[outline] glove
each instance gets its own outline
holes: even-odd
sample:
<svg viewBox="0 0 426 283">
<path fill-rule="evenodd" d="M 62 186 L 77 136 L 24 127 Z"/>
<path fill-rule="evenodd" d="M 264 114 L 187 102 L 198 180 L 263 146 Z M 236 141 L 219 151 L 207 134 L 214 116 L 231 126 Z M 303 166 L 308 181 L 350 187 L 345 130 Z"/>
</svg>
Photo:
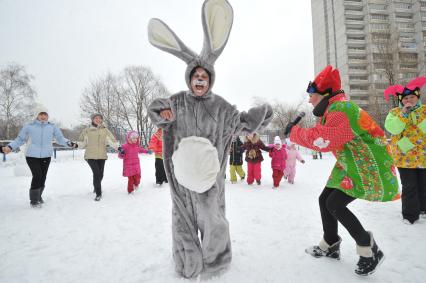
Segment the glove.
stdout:
<svg viewBox="0 0 426 283">
<path fill-rule="evenodd" d="M 74 142 L 70 141 L 68 141 L 67 144 L 69 147 L 74 148 L 78 148 L 78 144 Z"/>
<path fill-rule="evenodd" d="M 290 122 L 286 125 L 285 129 L 284 134 L 285 135 L 287 136 L 291 131 L 291 129 L 296 125 L 292 122 Z"/>
<path fill-rule="evenodd" d="M 120 154 L 123 155 L 125 154 L 125 151 L 120 145 L 117 149 Z"/>
<path fill-rule="evenodd" d="M 153 152 L 150 148 L 147 153 L 150 154 L 154 153 Z"/>
</svg>

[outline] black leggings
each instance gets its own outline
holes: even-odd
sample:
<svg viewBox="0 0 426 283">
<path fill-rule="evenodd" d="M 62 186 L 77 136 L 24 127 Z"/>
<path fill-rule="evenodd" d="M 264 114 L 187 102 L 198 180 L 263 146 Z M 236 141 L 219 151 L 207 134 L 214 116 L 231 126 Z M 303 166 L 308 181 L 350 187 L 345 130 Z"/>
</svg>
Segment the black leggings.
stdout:
<svg viewBox="0 0 426 283">
<path fill-rule="evenodd" d="M 402 212 L 403 218 L 413 222 L 419 219 L 419 215 L 421 211 L 426 211 L 426 169 L 422 168 L 398 168 L 400 176 L 402 187 L 402 193 L 401 197 L 402 207 Z"/>
<path fill-rule="evenodd" d="M 167 179 L 164 167 L 163 160 L 164 159 L 159 158 L 155 158 L 155 171 L 156 183 L 158 184 L 162 184 L 163 182 L 167 182 Z"/>
<path fill-rule="evenodd" d="M 346 206 L 354 200 L 356 199 L 344 193 L 337 189 L 328 188 L 326 187 L 321 194 L 319 198 L 319 202 L 324 234 L 324 239 L 330 246 L 338 241 L 338 222 L 340 222 L 347 230 L 359 246 L 370 246 L 370 237 L 367 231 L 363 227 L 357 218 Z"/>
<path fill-rule="evenodd" d="M 90 167 L 93 173 L 93 184 L 95 192 L 97 196 L 102 195 L 102 191 L 101 184 L 103 178 L 105 162 L 107 160 L 103 159 L 90 159 L 86 160 Z"/>
<path fill-rule="evenodd" d="M 26 161 L 32 173 L 32 178 L 30 190 L 35 190 L 39 189 L 43 190 L 44 186 L 45 188 L 45 183 L 47 174 L 51 159 L 50 157 L 46 158 L 42 158 L 26 157 Z"/>
</svg>

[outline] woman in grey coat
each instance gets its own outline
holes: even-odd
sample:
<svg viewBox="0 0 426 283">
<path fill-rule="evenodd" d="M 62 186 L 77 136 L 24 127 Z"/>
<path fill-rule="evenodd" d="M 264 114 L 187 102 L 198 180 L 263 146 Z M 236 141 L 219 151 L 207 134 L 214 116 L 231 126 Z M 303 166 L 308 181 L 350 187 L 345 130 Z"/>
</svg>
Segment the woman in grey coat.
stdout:
<svg viewBox="0 0 426 283">
<path fill-rule="evenodd" d="M 149 41 L 155 46 L 178 57 L 187 63 L 185 78 L 189 90 L 179 92 L 166 99 L 157 99 L 149 107 L 150 118 L 157 126 L 164 129 L 163 143 L 164 147 L 164 165 L 170 186 L 173 206 L 172 215 L 173 256 L 177 273 L 186 278 L 197 277 L 202 271 L 209 276 L 225 269 L 231 261 L 231 247 L 228 222 L 225 215 L 224 178 L 232 136 L 254 132 L 266 126 L 272 118 L 272 109 L 268 104 L 250 109 L 248 113 L 239 111 L 220 96 L 215 94 L 211 90 L 215 80 L 214 63 L 225 46 L 232 26 L 233 14 L 232 8 L 226 0 L 206 0 L 203 5 L 202 16 L 205 39 L 202 53 L 198 56 L 186 46 L 165 23 L 158 19 L 151 19 L 149 26 Z M 200 231 L 201 239 L 197 236 Z"/>
</svg>

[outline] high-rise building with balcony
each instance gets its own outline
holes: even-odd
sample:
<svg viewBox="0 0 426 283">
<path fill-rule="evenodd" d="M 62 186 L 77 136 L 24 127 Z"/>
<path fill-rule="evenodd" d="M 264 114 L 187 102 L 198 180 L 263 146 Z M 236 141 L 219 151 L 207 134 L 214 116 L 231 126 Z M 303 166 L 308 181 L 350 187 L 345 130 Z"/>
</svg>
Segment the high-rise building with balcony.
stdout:
<svg viewBox="0 0 426 283">
<path fill-rule="evenodd" d="M 425 58 L 426 44 L 426 1 L 412 0 L 311 0 L 315 72 L 317 73 L 329 63 L 341 70 L 342 86 L 352 100 L 383 123 L 385 117 L 390 106 L 383 100 L 383 91 L 390 83 L 390 78 L 393 83 L 405 84 L 414 77 L 426 74 Z"/>
</svg>

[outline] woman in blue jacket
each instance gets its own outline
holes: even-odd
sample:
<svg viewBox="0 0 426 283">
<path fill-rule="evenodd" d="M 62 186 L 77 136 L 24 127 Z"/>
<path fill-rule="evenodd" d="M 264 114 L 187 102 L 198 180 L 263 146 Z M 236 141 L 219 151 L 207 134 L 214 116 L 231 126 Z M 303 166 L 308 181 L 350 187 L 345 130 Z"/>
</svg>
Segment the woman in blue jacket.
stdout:
<svg viewBox="0 0 426 283">
<path fill-rule="evenodd" d="M 30 205 L 33 207 L 40 207 L 43 202 L 42 195 L 45 185 L 46 176 L 47 174 L 53 151 L 52 142 L 54 139 L 59 144 L 64 146 L 75 147 L 75 143 L 71 142 L 64 138 L 60 129 L 52 123 L 48 121 L 48 113 L 45 111 L 39 111 L 35 120 L 25 125 L 21 130 L 16 139 L 3 148 L 3 150 L 6 154 L 18 148 L 25 143 L 28 143 L 28 147 L 26 153 L 26 161 L 32 173 L 32 179 L 29 193 L 30 201 Z"/>
</svg>

